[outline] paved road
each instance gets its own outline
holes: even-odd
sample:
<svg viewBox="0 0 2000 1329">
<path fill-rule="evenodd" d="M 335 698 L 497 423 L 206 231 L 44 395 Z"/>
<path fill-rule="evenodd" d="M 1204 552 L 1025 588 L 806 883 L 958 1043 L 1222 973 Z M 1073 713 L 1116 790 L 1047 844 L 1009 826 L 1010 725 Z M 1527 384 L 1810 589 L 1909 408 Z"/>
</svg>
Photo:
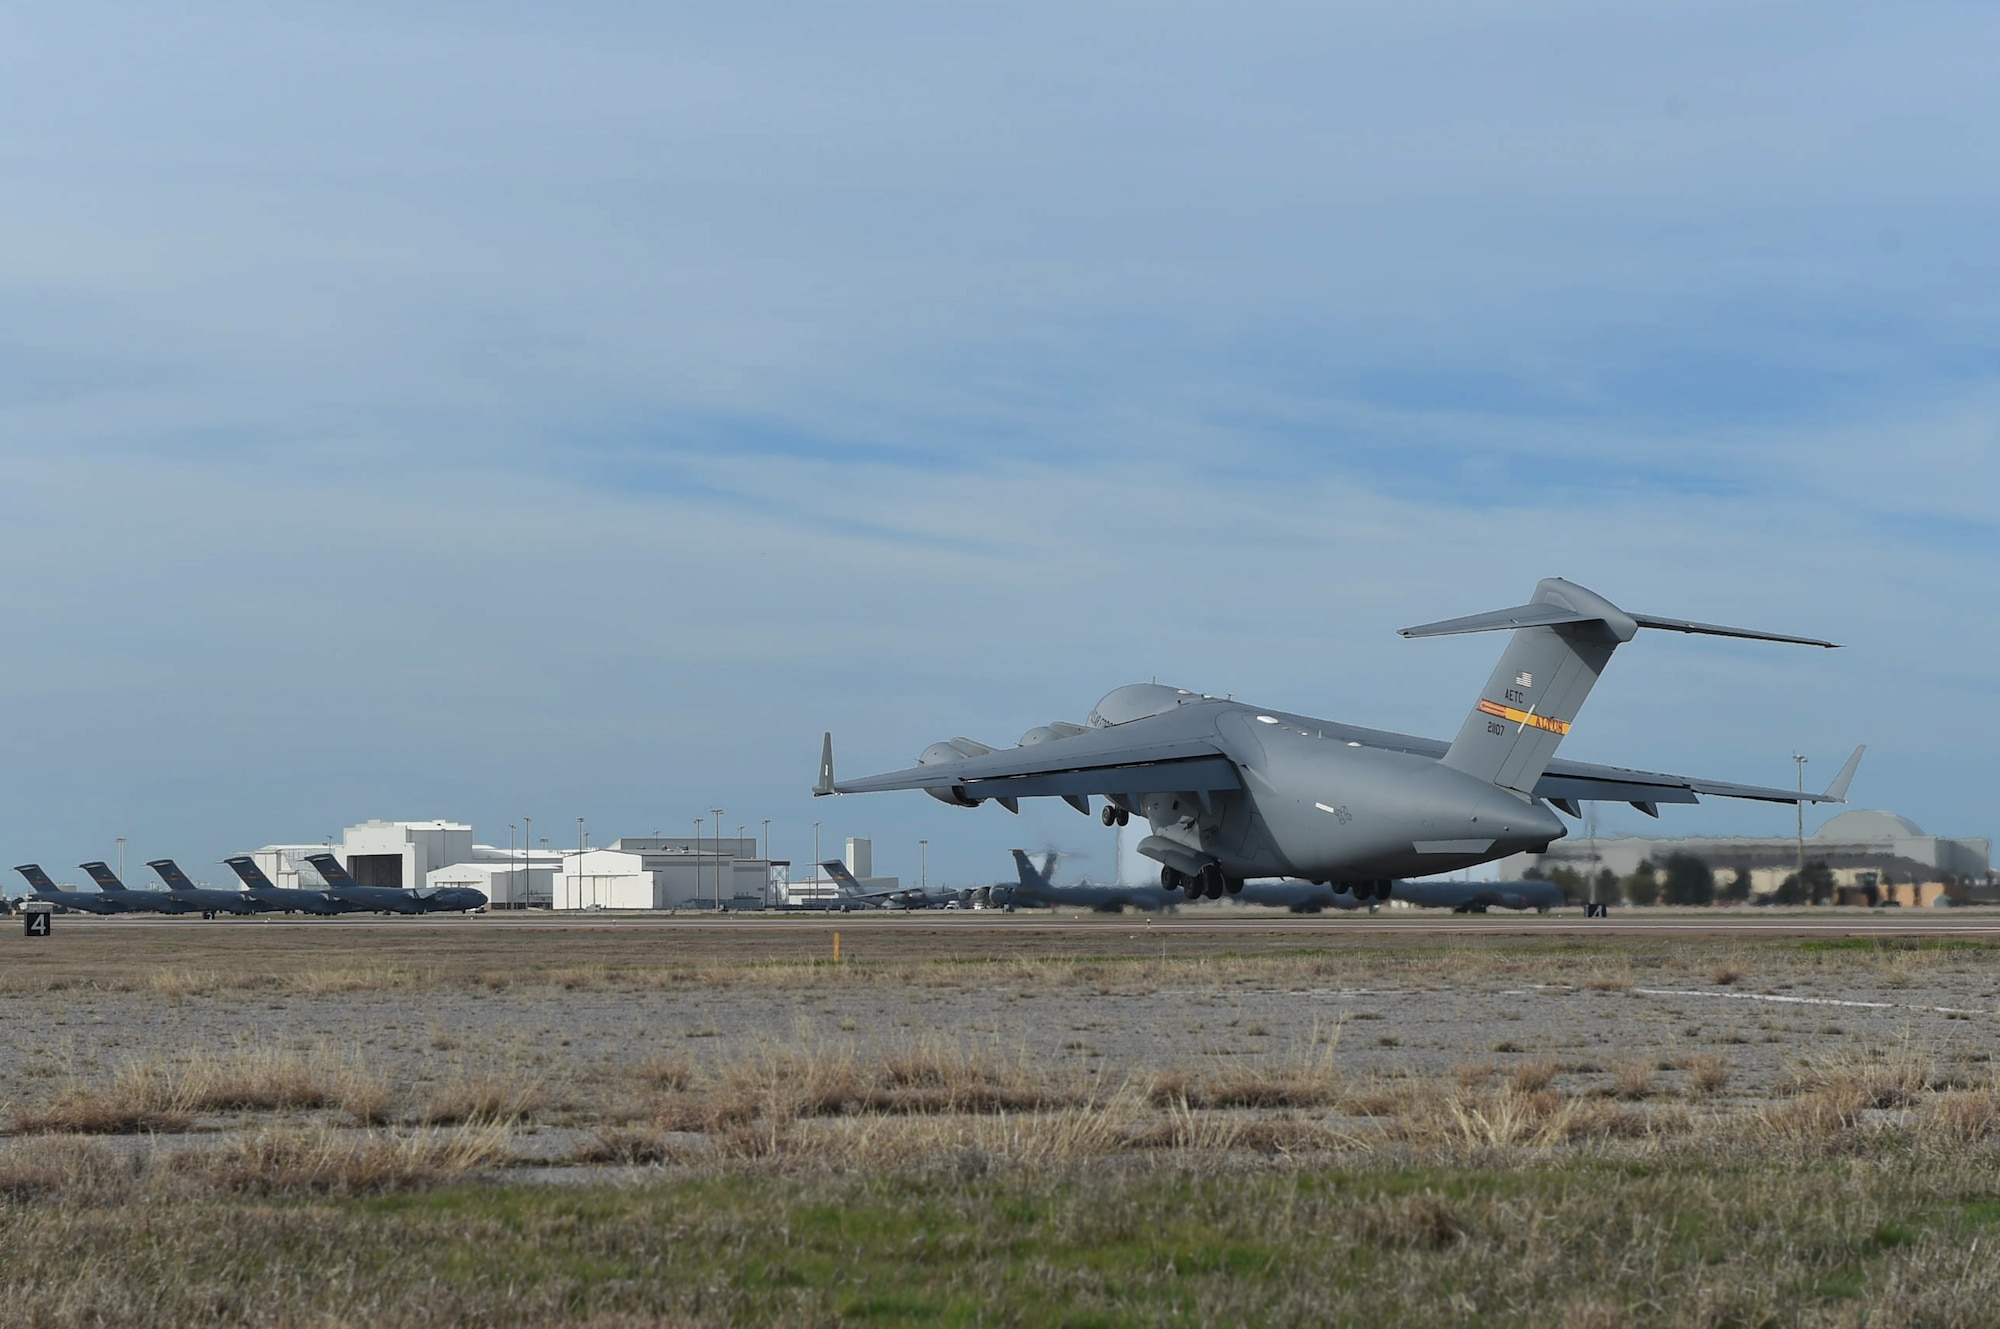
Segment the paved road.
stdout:
<svg viewBox="0 0 2000 1329">
<path fill-rule="evenodd" d="M 512 932 L 601 930 L 754 934 L 923 932 L 938 935 L 969 930 L 1085 935 L 1098 930 L 1168 934 L 1356 937 L 1369 935 L 1575 937 L 1653 935 L 1774 937 L 1797 936 L 1841 937 L 1936 936 L 2000 939 L 2000 910 L 1824 910 L 1615 911 L 1609 919 L 1588 920 L 1579 913 L 1458 915 L 1436 910 L 1306 916 L 1228 911 L 1158 915 L 1135 914 L 884 911 L 838 915 L 810 913 L 708 915 L 511 913 L 471 916 L 399 916 L 349 915 L 330 918 L 272 915 L 204 920 L 197 917 L 64 915 L 56 921 L 59 929 L 312 928 Z"/>
</svg>

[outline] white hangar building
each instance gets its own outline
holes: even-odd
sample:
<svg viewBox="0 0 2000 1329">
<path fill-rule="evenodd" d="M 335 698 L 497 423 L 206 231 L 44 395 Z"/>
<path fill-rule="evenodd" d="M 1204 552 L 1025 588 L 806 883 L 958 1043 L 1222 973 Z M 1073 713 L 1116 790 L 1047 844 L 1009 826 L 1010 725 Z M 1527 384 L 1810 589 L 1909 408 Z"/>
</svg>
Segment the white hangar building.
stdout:
<svg viewBox="0 0 2000 1329">
<path fill-rule="evenodd" d="M 602 909 L 763 908 L 777 902 L 771 862 L 759 856 L 756 838 L 626 837 L 607 848 L 566 854 L 553 883 L 553 907 L 560 909 Z"/>
<path fill-rule="evenodd" d="M 252 853 L 260 867 L 276 886 L 315 889 L 325 884 L 306 861 L 307 856 L 331 851 L 359 885 L 414 889 L 467 884 L 485 892 L 495 908 L 548 907 L 564 855 L 550 850 L 514 850 L 473 843 L 471 825 L 441 820 L 419 821 L 373 820 L 348 827 L 337 844 L 268 845 Z"/>
</svg>

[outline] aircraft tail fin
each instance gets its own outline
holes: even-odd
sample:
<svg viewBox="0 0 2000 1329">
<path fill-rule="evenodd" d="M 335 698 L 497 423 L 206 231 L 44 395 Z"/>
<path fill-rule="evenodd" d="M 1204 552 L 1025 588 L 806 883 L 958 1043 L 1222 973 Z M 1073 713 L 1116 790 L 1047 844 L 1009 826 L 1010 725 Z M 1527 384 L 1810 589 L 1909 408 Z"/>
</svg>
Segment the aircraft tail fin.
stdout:
<svg viewBox="0 0 2000 1329">
<path fill-rule="evenodd" d="M 1015 861 L 1020 886 L 1031 891 L 1043 890 L 1049 886 L 1055 862 L 1055 854 L 1046 855 L 1042 866 L 1039 871 L 1026 853 L 1018 848 L 1011 851 Z"/>
<path fill-rule="evenodd" d="M 859 882 L 841 860 L 829 860 L 819 865 L 835 882 L 842 894 L 857 893 L 861 890 Z"/>
<path fill-rule="evenodd" d="M 1588 589 L 1557 578 L 1541 580 L 1527 605 L 1403 629 L 1400 635 L 1413 638 L 1510 629 L 1512 638 L 1460 732 L 1441 761 L 1445 765 L 1519 793 L 1531 794 L 1616 648 L 1633 638 L 1641 627 L 1682 632 L 1833 647 L 1828 641 L 1625 612 Z"/>
<path fill-rule="evenodd" d="M 306 862 L 318 872 L 329 888 L 348 889 L 356 888 L 358 884 L 336 857 L 330 854 L 315 854 L 307 857 Z"/>
<path fill-rule="evenodd" d="M 81 869 L 89 875 L 101 891 L 121 892 L 127 889 L 117 876 L 105 862 L 98 861 L 79 865 Z"/>
<path fill-rule="evenodd" d="M 163 859 L 148 862 L 147 866 L 157 874 L 167 886 L 169 890 L 174 892 L 195 890 L 195 886 L 172 859 Z"/>
<path fill-rule="evenodd" d="M 60 889 L 38 864 L 17 865 L 14 870 L 25 878 L 35 892 L 55 892 Z"/>
<path fill-rule="evenodd" d="M 247 888 L 254 890 L 274 889 L 274 885 L 258 865 L 254 857 L 247 855 L 238 855 L 225 860 L 225 865 L 230 867 Z"/>
</svg>

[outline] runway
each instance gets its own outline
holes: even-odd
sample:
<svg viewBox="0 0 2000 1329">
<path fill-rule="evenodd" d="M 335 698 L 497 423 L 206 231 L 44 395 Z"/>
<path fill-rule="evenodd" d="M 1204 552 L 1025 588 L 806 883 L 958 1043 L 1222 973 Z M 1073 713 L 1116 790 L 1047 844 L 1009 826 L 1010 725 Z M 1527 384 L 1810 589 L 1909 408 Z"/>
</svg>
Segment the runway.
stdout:
<svg viewBox="0 0 2000 1329">
<path fill-rule="evenodd" d="M 1586 939 L 1619 936 L 1785 938 L 1956 937 L 1970 939 L 2000 938 L 2000 909 L 1933 911 L 1822 908 L 1785 911 L 1615 910 L 1609 918 L 1587 919 L 1580 913 L 1459 915 L 1438 910 L 1296 916 L 1282 913 L 1144 914 L 873 911 L 844 914 L 747 913 L 733 914 L 560 914 L 540 912 L 458 916 L 310 916 L 262 915 L 205 920 L 197 917 L 63 915 L 55 921 L 59 931 L 259 929 L 475 933 L 491 937 L 512 933 L 729 934 L 742 938 L 773 934 L 923 935 L 971 942 L 978 933 L 1023 939 L 1036 933 L 1076 940 L 1109 933 L 1297 940 L 1314 937 L 1354 940 L 1369 937 Z"/>
</svg>

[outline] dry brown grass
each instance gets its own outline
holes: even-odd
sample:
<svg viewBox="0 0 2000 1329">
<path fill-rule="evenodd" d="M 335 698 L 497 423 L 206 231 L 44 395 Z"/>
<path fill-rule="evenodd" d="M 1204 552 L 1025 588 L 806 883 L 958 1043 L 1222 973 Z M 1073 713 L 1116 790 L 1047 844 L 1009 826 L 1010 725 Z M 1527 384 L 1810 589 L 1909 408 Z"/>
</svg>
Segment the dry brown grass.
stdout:
<svg viewBox="0 0 2000 1329">
<path fill-rule="evenodd" d="M 1708 976 L 1711 983 L 1725 986 L 1735 984 L 1745 977 L 1748 971 L 1744 965 L 1733 959 L 1726 959 L 1717 962 L 1710 967 Z"/>
<path fill-rule="evenodd" d="M 1711 1053 L 1692 1054 L 1684 1061 L 1684 1070 L 1689 1087 L 1695 1092 L 1703 1096 L 1716 1094 L 1725 1087 L 1731 1077 L 1733 1069 L 1730 1059 L 1726 1055 Z"/>
<path fill-rule="evenodd" d="M 21 1134 L 131 1134 L 185 1131 L 191 1124 L 192 1105 L 183 1085 L 157 1061 L 146 1061 L 122 1066 L 107 1085 L 93 1087 L 77 1084 L 69 1085 L 49 1103 L 16 1111 L 12 1129 Z"/>
<path fill-rule="evenodd" d="M 1644 1099 L 1652 1092 L 1656 1066 L 1652 1059 L 1643 1057 L 1626 1057 L 1614 1062 L 1611 1069 L 1612 1081 L 1610 1092 L 1616 1097 L 1628 1100 Z"/>
<path fill-rule="evenodd" d="M 131 1168 L 103 1141 L 61 1137 L 0 1148 L 0 1201 L 29 1202 L 61 1197 L 75 1203 L 107 1202 L 128 1190 L 134 1176 Z"/>
<path fill-rule="evenodd" d="M 1511 1075 L 1515 1091 L 1526 1094 L 1537 1093 L 1547 1089 L 1552 1085 L 1558 1072 L 1558 1065 L 1554 1058 L 1545 1056 L 1517 1064 Z"/>
<path fill-rule="evenodd" d="M 120 1064 L 106 1083 L 88 1084 L 72 1080 L 51 1101 L 15 1112 L 14 1130 L 24 1133 L 124 1134 L 187 1131 L 195 1114 L 218 1112 L 303 1112 L 339 1106 L 364 1125 L 386 1118 L 388 1092 L 380 1082 L 356 1063 L 327 1053 L 307 1054 L 247 1044 L 225 1053 L 201 1048 L 172 1061 L 156 1056 Z"/>
<path fill-rule="evenodd" d="M 501 1163 L 509 1154 L 506 1130 L 489 1126 L 483 1129 L 391 1135 L 320 1129 L 271 1129 L 234 1139 L 219 1149 L 181 1152 L 172 1157 L 172 1171 L 209 1190 L 248 1195 L 316 1194 L 359 1195 L 425 1189 Z"/>
<path fill-rule="evenodd" d="M 419 1115 L 424 1124 L 433 1126 L 467 1124 L 507 1124 L 532 1118 L 544 1105 L 543 1089 L 539 1081 L 499 1072 L 460 1075 L 440 1085 L 431 1092 Z"/>
</svg>

